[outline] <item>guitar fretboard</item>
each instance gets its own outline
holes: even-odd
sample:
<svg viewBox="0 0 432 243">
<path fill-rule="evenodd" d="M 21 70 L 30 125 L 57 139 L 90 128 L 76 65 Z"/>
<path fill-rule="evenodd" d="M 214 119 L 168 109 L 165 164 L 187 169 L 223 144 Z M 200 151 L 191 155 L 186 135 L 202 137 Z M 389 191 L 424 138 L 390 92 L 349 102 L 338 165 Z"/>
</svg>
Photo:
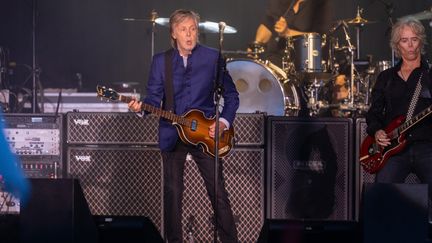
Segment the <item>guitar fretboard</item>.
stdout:
<svg viewBox="0 0 432 243">
<path fill-rule="evenodd" d="M 158 116 L 166 119 L 184 126 L 191 126 L 191 121 L 181 116 L 175 114 L 171 112 L 163 110 L 154 106 L 143 103 L 142 102 L 141 109 L 141 110 L 149 112 Z M 127 96 L 119 95 L 119 100 L 123 102 L 128 103 L 133 100 L 133 98 L 129 96 Z"/>
<path fill-rule="evenodd" d="M 409 121 L 405 121 L 398 129 L 398 131 L 403 132 L 404 132 L 413 126 L 420 121 L 425 118 L 432 113 L 432 106 L 429 106 L 429 107 L 425 109 L 416 115 L 411 119 Z"/>
</svg>

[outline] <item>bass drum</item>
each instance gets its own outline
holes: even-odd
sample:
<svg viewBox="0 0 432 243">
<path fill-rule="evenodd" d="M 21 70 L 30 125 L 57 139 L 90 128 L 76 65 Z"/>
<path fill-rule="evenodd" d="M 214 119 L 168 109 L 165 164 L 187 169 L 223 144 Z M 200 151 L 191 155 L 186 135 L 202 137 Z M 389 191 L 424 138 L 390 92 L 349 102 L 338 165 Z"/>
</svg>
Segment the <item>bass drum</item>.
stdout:
<svg viewBox="0 0 432 243">
<path fill-rule="evenodd" d="M 234 82 L 239 93 L 240 105 L 237 113 L 250 113 L 263 112 L 268 115 L 285 116 L 297 116 L 300 109 L 299 99 L 296 88 L 287 78 L 287 75 L 280 68 L 268 61 L 264 63 L 260 61 L 249 59 L 233 59 L 227 61 L 227 68 Z"/>
</svg>

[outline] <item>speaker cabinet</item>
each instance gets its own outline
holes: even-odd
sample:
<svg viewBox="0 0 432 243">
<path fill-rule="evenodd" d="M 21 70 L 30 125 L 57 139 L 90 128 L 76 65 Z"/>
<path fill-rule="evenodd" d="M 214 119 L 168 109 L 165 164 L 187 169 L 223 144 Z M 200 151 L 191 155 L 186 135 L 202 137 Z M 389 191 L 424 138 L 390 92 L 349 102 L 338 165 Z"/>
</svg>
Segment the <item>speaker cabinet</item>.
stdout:
<svg viewBox="0 0 432 243">
<path fill-rule="evenodd" d="M 32 192 L 28 203 L 20 208 L 20 228 L 21 242 L 97 242 L 97 237 L 96 225 L 93 220 L 79 183 L 77 180 L 67 179 L 31 179 Z"/>
<path fill-rule="evenodd" d="M 270 219 L 317 219 L 350 220 L 352 216 L 352 145 L 352 120 L 344 118 L 314 118 L 280 117 L 268 117 L 267 126 L 267 202 L 266 217 Z"/>
<path fill-rule="evenodd" d="M 264 202 L 263 198 L 264 180 L 264 172 L 263 168 L 264 152 L 263 148 L 234 148 L 233 153 L 225 157 L 223 166 L 224 170 L 225 185 L 228 192 L 238 232 L 239 242 L 256 242 L 263 223 L 263 216 Z M 183 196 L 183 208 L 182 222 L 185 241 L 193 239 L 196 242 L 212 242 L 213 238 L 213 226 L 212 222 L 213 212 L 207 192 L 204 186 L 204 182 L 192 157 L 188 155 L 186 162 L 184 179 L 185 189 Z"/>
<path fill-rule="evenodd" d="M 363 221 L 364 243 L 394 242 L 419 243 L 427 242 L 428 232 L 428 186 L 425 184 L 385 184 L 378 183 L 376 184 L 365 184 L 363 211 Z"/>
<path fill-rule="evenodd" d="M 356 120 L 356 142 L 355 149 L 356 147 L 355 160 L 356 182 L 356 190 L 355 194 L 356 200 L 356 218 L 360 217 L 359 216 L 359 209 L 361 200 L 362 190 L 365 183 L 371 183 L 375 182 L 375 174 L 369 174 L 368 172 L 364 171 L 360 164 L 359 160 L 360 156 L 360 147 L 362 142 L 367 136 L 367 131 L 366 133 L 367 126 L 366 122 L 364 118 L 360 118 Z M 416 184 L 421 182 L 415 174 L 411 173 L 405 180 L 405 183 L 412 184 Z"/>
<path fill-rule="evenodd" d="M 161 156 L 159 150 L 155 148 L 137 147 L 69 147 L 67 152 L 68 162 L 68 172 L 70 176 L 80 180 L 85 196 L 89 204 L 90 209 L 93 215 L 132 216 L 147 216 L 155 223 L 160 231 L 162 227 L 162 169 Z"/>
</svg>

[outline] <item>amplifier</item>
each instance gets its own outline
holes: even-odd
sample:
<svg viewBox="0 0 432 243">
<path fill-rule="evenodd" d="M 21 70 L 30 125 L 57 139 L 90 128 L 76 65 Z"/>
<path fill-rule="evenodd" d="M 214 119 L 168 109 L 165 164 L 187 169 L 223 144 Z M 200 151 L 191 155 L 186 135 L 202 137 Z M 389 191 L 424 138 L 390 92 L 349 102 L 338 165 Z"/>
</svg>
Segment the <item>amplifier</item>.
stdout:
<svg viewBox="0 0 432 243">
<path fill-rule="evenodd" d="M 156 145 L 158 142 L 158 117 L 151 115 L 140 117 L 135 114 L 130 112 L 126 113 L 102 113 L 71 112 L 66 114 L 66 123 L 67 129 L 66 140 L 67 144 L 72 145 L 106 144 L 141 145 Z"/>
<path fill-rule="evenodd" d="M 62 177 L 64 170 L 62 160 L 62 121 L 63 117 L 61 115 L 33 114 L 4 114 L 4 121 L 5 125 L 4 132 L 6 140 L 9 144 L 12 152 L 16 154 L 20 158 L 22 168 L 27 177 L 34 178 L 55 178 Z"/>
<path fill-rule="evenodd" d="M 150 115 L 144 117 L 140 117 L 133 113 L 109 113 L 101 112 L 97 113 L 77 112 L 71 112 L 66 114 L 66 124 L 67 128 L 66 141 L 69 145 L 109 144 L 124 145 L 158 145 L 158 116 Z M 236 145 L 241 146 L 260 146 L 264 145 L 264 114 L 238 114 L 234 123 L 235 133 Z"/>
</svg>

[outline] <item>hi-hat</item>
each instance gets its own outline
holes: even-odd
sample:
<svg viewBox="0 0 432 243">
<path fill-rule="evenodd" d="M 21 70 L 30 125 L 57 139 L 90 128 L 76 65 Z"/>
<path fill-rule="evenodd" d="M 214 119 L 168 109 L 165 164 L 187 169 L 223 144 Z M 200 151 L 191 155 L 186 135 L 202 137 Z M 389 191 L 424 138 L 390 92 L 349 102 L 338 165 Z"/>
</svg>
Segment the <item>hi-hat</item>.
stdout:
<svg viewBox="0 0 432 243">
<path fill-rule="evenodd" d="M 200 32 L 205 33 L 219 33 L 219 23 L 208 21 L 204 21 L 206 22 L 200 22 L 199 24 Z M 160 25 L 162 26 L 169 27 L 169 18 L 156 18 L 155 22 Z M 225 34 L 232 34 L 237 32 L 237 31 L 234 27 L 226 25 L 224 31 Z"/>
<path fill-rule="evenodd" d="M 413 14 L 404 16 L 401 18 L 408 18 L 408 17 L 417 19 L 418 20 L 425 20 L 432 19 L 432 10 L 427 10 Z"/>
</svg>

